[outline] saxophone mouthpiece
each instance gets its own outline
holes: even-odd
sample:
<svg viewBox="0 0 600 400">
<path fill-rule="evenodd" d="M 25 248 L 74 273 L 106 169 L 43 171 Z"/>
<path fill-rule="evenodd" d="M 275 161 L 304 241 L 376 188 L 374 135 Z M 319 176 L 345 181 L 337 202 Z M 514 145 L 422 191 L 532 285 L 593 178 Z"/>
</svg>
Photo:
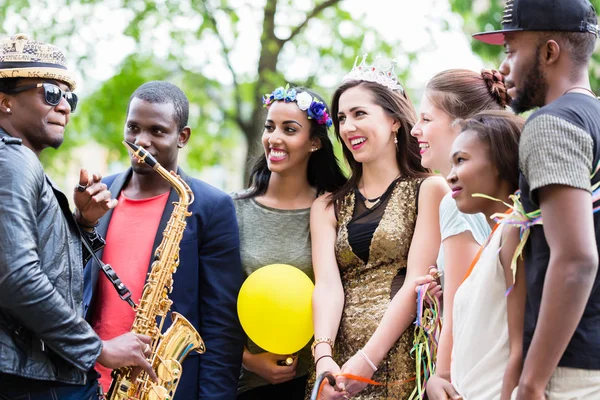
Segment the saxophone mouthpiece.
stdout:
<svg viewBox="0 0 600 400">
<path fill-rule="evenodd" d="M 147 151 L 143 148 L 135 144 L 125 140 L 122 143 L 131 150 L 131 151 L 136 158 L 139 163 L 145 163 L 154 168 L 158 163 L 156 159 Z"/>
</svg>

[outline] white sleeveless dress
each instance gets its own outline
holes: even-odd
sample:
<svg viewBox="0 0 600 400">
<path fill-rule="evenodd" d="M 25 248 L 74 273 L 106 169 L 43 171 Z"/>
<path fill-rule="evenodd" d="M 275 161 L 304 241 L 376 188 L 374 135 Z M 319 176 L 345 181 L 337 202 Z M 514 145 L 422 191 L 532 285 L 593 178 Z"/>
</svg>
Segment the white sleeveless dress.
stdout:
<svg viewBox="0 0 600 400">
<path fill-rule="evenodd" d="M 451 366 L 451 382 L 465 400 L 491 400 L 500 398 L 503 378 L 509 356 L 509 343 L 507 313 L 506 285 L 504 271 L 499 256 L 503 229 L 512 229 L 501 224 L 489 240 L 472 272 L 457 290 L 454 301 L 453 316 L 453 344 Z"/>
</svg>

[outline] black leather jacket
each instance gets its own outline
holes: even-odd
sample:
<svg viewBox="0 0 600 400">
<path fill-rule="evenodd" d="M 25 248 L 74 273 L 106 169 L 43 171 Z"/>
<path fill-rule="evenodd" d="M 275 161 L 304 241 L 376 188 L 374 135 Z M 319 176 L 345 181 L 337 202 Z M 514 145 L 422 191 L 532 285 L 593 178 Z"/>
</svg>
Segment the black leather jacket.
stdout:
<svg viewBox="0 0 600 400">
<path fill-rule="evenodd" d="M 39 160 L 33 152 L 0 129 L 0 373 L 13 374 L 27 378 L 75 384 L 86 384 L 87 372 L 93 367 L 102 349 L 102 342 L 82 316 L 83 257 L 81 239 L 65 195 L 56 188 L 45 174 Z"/>
</svg>

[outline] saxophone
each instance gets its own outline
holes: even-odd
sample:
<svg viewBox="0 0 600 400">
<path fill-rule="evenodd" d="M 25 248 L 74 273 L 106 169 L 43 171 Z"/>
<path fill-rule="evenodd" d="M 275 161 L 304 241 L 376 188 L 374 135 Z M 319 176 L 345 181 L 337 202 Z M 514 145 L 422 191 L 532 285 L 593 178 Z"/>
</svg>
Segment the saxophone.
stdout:
<svg viewBox="0 0 600 400">
<path fill-rule="evenodd" d="M 186 224 L 186 218 L 192 214 L 187 209 L 194 199 L 193 193 L 187 184 L 173 171 L 169 172 L 163 167 L 144 149 L 132 143 L 125 141 L 123 143 L 132 151 L 139 163 L 145 162 L 169 182 L 179 195 L 179 201 L 174 203 L 174 208 L 163 235 L 162 241 L 155 252 L 153 262 L 136 313 L 131 331 L 152 337 L 151 346 L 152 352 L 148 359 L 158 378 L 156 383 L 151 380 L 146 372 L 142 371 L 134 381 L 131 376 L 132 367 L 125 367 L 113 371 L 111 385 L 107 395 L 108 400 L 173 400 L 182 372 L 181 363 L 192 350 L 201 354 L 205 352 L 205 345 L 200 335 L 186 318 L 175 312 L 171 313 L 172 324 L 164 334 L 161 333 L 165 318 L 173 303 L 167 296 L 172 290 L 173 276 L 179 264 L 179 246 Z"/>
</svg>

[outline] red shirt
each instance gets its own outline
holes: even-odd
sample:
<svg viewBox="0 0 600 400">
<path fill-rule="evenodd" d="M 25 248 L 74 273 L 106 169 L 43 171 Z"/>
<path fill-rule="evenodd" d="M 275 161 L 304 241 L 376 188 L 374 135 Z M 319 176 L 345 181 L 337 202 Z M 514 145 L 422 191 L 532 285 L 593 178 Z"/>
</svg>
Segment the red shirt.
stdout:
<svg viewBox="0 0 600 400">
<path fill-rule="evenodd" d="M 131 290 L 131 298 L 138 303 L 142 293 L 149 267 L 150 261 L 153 256 L 153 246 L 160 221 L 168 198 L 169 192 L 151 198 L 138 200 L 127 199 L 121 191 L 118 206 L 114 209 L 106 235 L 106 244 L 101 261 L 111 265 L 122 281 Z M 98 280 L 92 326 L 102 340 L 108 340 L 130 331 L 135 317 L 135 312 L 126 302 L 122 301 L 109 280 L 101 274 Z M 95 368 L 101 375 L 100 381 L 106 393 L 111 383 L 110 369 L 97 364 Z"/>
</svg>

